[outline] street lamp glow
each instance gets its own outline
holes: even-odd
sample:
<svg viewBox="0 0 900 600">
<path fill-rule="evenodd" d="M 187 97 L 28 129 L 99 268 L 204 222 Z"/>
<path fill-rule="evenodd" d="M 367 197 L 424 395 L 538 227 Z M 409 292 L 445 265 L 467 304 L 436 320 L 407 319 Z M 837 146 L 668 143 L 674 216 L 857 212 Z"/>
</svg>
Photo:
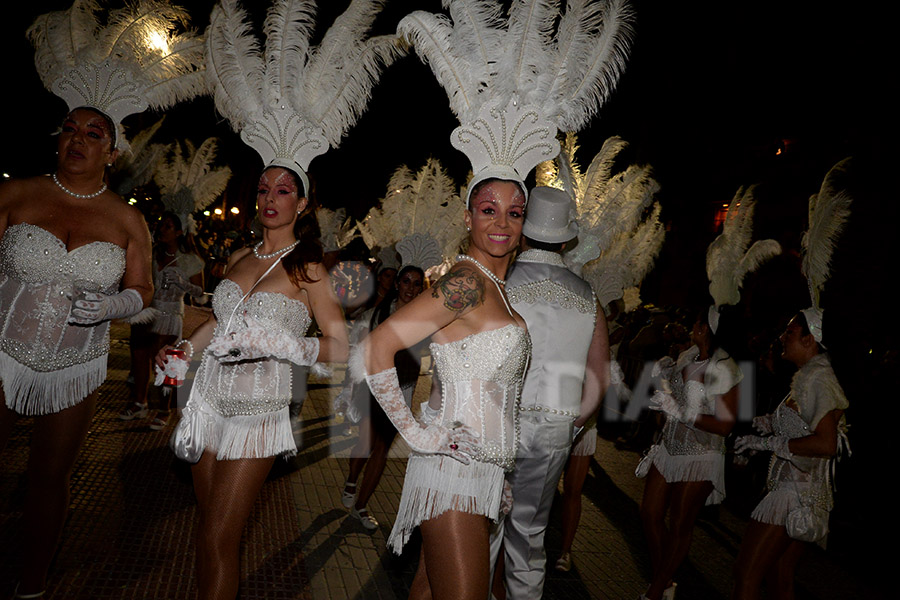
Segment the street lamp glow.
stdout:
<svg viewBox="0 0 900 600">
<path fill-rule="evenodd" d="M 236 215 L 240 212 L 238 207 L 232 207 L 230 210 L 231 213 Z"/>
<path fill-rule="evenodd" d="M 204 212 L 203 210 L 203 215 L 206 216 L 210 216 L 211 214 L 209 210 L 205 210 Z"/>
<path fill-rule="evenodd" d="M 223 213 L 223 212 L 221 208 L 215 208 L 214 210 L 214 214 L 217 215 L 222 215 Z"/>
</svg>

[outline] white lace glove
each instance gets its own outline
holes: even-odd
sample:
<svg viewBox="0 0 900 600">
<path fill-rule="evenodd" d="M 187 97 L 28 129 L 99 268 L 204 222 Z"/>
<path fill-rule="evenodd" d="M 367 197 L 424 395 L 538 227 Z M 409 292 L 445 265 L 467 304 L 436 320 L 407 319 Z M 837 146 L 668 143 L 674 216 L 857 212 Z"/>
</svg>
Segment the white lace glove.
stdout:
<svg viewBox="0 0 900 600">
<path fill-rule="evenodd" d="M 74 299 L 72 308 L 67 323 L 81 325 L 94 325 L 107 320 L 129 317 L 140 312 L 143 307 L 143 301 L 139 293 L 133 289 L 127 289 L 119 293 L 109 295 L 96 292 L 83 291 Z"/>
<path fill-rule="evenodd" d="M 214 338 L 207 348 L 221 362 L 227 363 L 269 357 L 286 360 L 301 366 L 314 366 L 319 353 L 319 339 L 314 337 L 296 338 L 286 333 L 267 330 L 259 321 L 249 317 L 245 317 L 247 328 L 241 331 Z"/>
<path fill-rule="evenodd" d="M 773 416 L 769 414 L 761 416 L 753 417 L 752 424 L 753 428 L 759 433 L 763 435 L 771 434 L 774 430 L 773 423 Z"/>
<path fill-rule="evenodd" d="M 460 425 L 451 429 L 435 424 L 424 426 L 415 420 L 412 411 L 406 406 L 395 367 L 366 377 L 366 380 L 373 395 L 399 433 L 414 451 L 425 454 L 437 454 L 446 455 L 465 464 L 469 464 L 470 458 L 476 454 L 479 448 L 478 436 L 467 426 Z"/>
<path fill-rule="evenodd" d="M 793 456 L 789 449 L 789 438 L 785 436 L 768 436 L 764 437 L 751 435 L 736 437 L 734 447 L 736 453 L 741 453 L 747 450 L 764 451 L 769 451 L 786 460 L 791 460 Z"/>
<path fill-rule="evenodd" d="M 203 296 L 203 289 L 201 286 L 194 284 L 178 270 L 169 268 L 163 271 L 163 287 L 175 287 L 185 292 L 195 298 Z"/>
<path fill-rule="evenodd" d="M 654 394 L 651 398 L 651 408 L 662 412 L 668 416 L 678 421 L 692 425 L 699 413 L 699 407 L 695 406 L 683 406 L 678 403 L 674 396 L 661 390 L 656 390 Z"/>
<path fill-rule="evenodd" d="M 184 381 L 190 365 L 190 360 L 168 355 L 165 360 L 165 367 L 161 368 L 155 364 L 155 377 L 154 386 L 161 386 L 166 377 L 180 381 Z"/>
<path fill-rule="evenodd" d="M 507 479 L 504 479 L 503 487 L 500 506 L 500 514 L 508 515 L 511 511 L 513 506 L 513 494 L 511 485 Z"/>
</svg>

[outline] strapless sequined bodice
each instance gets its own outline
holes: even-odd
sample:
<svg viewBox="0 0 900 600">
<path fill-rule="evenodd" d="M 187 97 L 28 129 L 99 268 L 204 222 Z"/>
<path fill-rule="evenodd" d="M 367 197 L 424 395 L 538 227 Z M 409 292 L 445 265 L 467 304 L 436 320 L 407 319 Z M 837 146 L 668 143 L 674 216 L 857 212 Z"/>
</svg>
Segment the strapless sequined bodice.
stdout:
<svg viewBox="0 0 900 600">
<path fill-rule="evenodd" d="M 108 242 L 96 241 L 69 251 L 59 238 L 38 226 L 22 223 L 8 227 L 0 243 L 0 350 L 32 369 L 43 372 L 55 371 L 103 358 L 108 352 L 108 321 L 92 326 L 73 326 L 66 323 L 70 311 L 73 285 L 77 280 L 82 288 L 109 294 L 117 292 L 126 264 L 125 249 Z"/>
<path fill-rule="evenodd" d="M 221 363 L 209 354 L 205 354 L 196 379 L 195 388 L 210 405 L 223 416 L 259 415 L 274 412 L 289 406 L 291 399 L 291 368 L 288 362 L 272 359 L 249 360 L 233 363 Z M 312 322 L 305 304 L 279 293 L 265 292 L 253 292 L 241 303 L 244 293 L 238 284 L 226 278 L 215 289 L 212 304 L 217 323 L 214 336 L 218 337 L 247 328 L 244 316 L 250 316 L 268 329 L 297 337 L 303 337 Z"/>
<path fill-rule="evenodd" d="M 504 327 L 471 335 L 460 340 L 443 344 L 432 343 L 430 348 L 442 386 L 442 407 L 439 423 L 449 427 L 459 422 L 467 425 L 480 434 L 481 451 L 474 459 L 495 464 L 507 470 L 513 469 L 515 462 L 515 450 L 518 443 L 518 404 L 524 375 L 531 352 L 530 336 L 524 328 L 511 324 Z"/>
</svg>

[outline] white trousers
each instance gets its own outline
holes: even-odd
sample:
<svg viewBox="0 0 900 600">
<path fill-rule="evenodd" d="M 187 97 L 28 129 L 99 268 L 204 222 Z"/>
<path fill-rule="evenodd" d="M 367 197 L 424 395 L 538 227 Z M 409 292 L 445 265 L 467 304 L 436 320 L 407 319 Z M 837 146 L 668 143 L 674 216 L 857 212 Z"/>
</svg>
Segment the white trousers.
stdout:
<svg viewBox="0 0 900 600">
<path fill-rule="evenodd" d="M 546 570 L 546 557 L 544 539 L 554 496 L 571 447 L 573 422 L 570 418 L 550 417 L 537 414 L 520 413 L 520 436 L 515 470 L 506 477 L 512 486 L 513 508 L 509 515 L 492 528 L 491 541 L 491 565 L 495 564 L 502 545 L 505 556 L 505 580 L 508 598 L 512 600 L 541 599 Z"/>
</svg>

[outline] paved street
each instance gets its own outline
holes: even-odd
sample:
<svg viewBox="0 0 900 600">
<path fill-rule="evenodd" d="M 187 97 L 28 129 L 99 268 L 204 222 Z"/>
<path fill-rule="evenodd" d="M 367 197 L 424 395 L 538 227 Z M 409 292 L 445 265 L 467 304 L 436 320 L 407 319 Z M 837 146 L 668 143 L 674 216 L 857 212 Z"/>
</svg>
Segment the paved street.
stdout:
<svg viewBox="0 0 900 600">
<path fill-rule="evenodd" d="M 166 445 L 173 423 L 163 432 L 150 431 L 144 422 L 123 422 L 115 419 L 128 397 L 128 355 L 127 326 L 115 324 L 108 382 L 103 385 L 94 424 L 78 462 L 72 484 L 71 509 L 46 597 L 53 599 L 194 599 L 193 556 L 194 501 L 187 467 L 175 459 Z M 311 380 L 303 411 L 303 448 L 293 460 L 277 462 L 250 518 L 242 551 L 241 600 L 406 598 L 418 558 L 418 540 L 413 540 L 402 557 L 395 557 L 384 547 L 399 499 L 405 465 L 402 441 L 395 444 L 384 477 L 368 508 L 382 525 L 370 535 L 340 504 L 340 493 L 355 435 L 344 436 L 332 414 L 331 401 L 338 389 L 328 382 Z M 643 483 L 633 476 L 637 453 L 617 450 L 611 440 L 601 439 L 585 488 L 584 512 L 573 550 L 575 567 L 569 574 L 550 574 L 544 598 L 634 600 L 646 587 L 649 566 L 637 512 Z M 728 598 L 732 565 L 745 523 L 726 506 L 703 514 L 696 531 L 689 560 L 678 574 L 678 600 Z M 18 564 L 17 550 L 31 420 L 21 419 L 0 462 L 0 598 L 11 597 Z M 864 585 L 866 579 L 845 566 L 848 550 L 827 552 L 815 549 L 806 556 L 798 574 L 798 598 L 884 598 Z M 556 509 L 546 543 L 551 563 L 559 556 L 559 516 Z M 418 400 L 428 391 L 428 377 L 420 379 Z"/>
</svg>

